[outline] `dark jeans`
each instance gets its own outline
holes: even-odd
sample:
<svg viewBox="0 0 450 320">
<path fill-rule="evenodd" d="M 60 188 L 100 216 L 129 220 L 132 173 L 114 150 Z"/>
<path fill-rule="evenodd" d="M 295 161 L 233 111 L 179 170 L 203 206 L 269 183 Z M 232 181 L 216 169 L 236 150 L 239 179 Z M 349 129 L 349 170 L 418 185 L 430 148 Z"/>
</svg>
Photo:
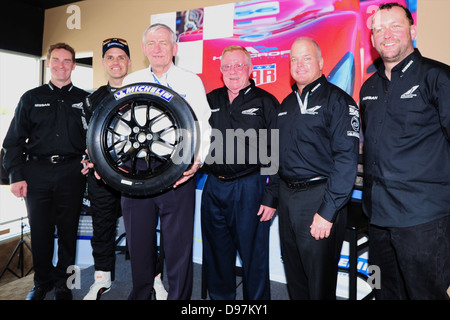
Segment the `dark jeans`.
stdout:
<svg viewBox="0 0 450 320">
<path fill-rule="evenodd" d="M 378 266 L 381 272 L 380 289 L 376 291 L 376 299 L 384 300 L 405 299 L 434 299 L 450 299 L 446 292 L 450 285 L 450 216 L 416 226 L 402 228 L 398 227 L 384 228 L 370 225 L 369 236 L 369 264 Z"/>
</svg>

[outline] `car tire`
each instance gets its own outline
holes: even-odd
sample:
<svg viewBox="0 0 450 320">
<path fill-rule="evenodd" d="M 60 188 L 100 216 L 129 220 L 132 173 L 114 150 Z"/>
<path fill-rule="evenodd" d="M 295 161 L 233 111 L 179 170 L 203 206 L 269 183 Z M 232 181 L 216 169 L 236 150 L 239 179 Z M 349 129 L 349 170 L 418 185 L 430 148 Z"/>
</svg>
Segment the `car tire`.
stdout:
<svg viewBox="0 0 450 320">
<path fill-rule="evenodd" d="M 90 121 L 87 133 L 87 146 L 89 157 L 101 179 L 107 184 L 123 193 L 134 196 L 150 196 L 159 194 L 171 188 L 174 184 L 191 165 L 197 147 L 198 127 L 195 115 L 188 103 L 179 95 L 171 89 L 155 83 L 136 83 L 121 88 L 103 100 L 101 104 L 96 108 Z"/>
</svg>

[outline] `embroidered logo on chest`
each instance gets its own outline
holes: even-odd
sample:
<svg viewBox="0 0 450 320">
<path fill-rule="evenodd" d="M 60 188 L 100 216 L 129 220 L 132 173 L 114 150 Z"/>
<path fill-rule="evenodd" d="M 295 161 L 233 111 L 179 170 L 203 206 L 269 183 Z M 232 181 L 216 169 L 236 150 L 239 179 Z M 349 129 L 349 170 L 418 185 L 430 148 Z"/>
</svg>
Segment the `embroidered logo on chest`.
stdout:
<svg viewBox="0 0 450 320">
<path fill-rule="evenodd" d="M 256 111 L 260 110 L 258 109 L 260 108 L 249 108 L 251 109 L 243 110 L 241 113 L 245 115 L 256 115 Z"/>
<path fill-rule="evenodd" d="M 402 99 L 409 99 L 417 96 L 418 95 L 414 93 L 417 89 L 419 86 L 420 85 L 415 85 L 417 86 L 414 86 L 410 89 L 404 93 L 399 97 Z"/>
</svg>

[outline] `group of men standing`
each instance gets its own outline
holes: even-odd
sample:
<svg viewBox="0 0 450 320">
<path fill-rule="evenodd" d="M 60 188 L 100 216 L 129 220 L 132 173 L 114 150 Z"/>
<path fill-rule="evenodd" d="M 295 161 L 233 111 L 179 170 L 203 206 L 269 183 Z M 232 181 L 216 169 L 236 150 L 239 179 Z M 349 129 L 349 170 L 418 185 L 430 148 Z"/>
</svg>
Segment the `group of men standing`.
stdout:
<svg viewBox="0 0 450 320">
<path fill-rule="evenodd" d="M 235 299 L 235 264 L 237 252 L 242 260 L 244 299 L 270 299 L 269 262 L 269 227 L 275 212 L 279 215 L 279 234 L 290 299 L 335 299 L 338 263 L 346 225 L 346 209 L 356 177 L 360 140 L 360 118 L 364 136 L 365 175 L 363 199 L 364 211 L 370 218 L 369 261 L 381 269 L 381 289 L 376 290 L 376 299 L 449 299 L 450 271 L 450 108 L 449 102 L 450 66 L 422 57 L 413 47 L 416 31 L 409 10 L 395 3 L 381 6 L 373 17 L 371 39 L 383 62 L 380 68 L 362 87 L 359 106 L 347 93 L 329 82 L 322 72 L 324 62 L 319 45 L 313 39 L 300 37 L 293 42 L 290 55 L 290 72 L 294 82 L 291 92 L 280 104 L 272 94 L 257 87 L 251 77 L 253 68 L 250 55 L 244 47 L 230 46 L 223 50 L 220 67 L 224 85 L 206 94 L 199 76 L 174 65 L 173 59 L 178 49 L 174 32 L 162 23 L 153 25 L 144 30 L 142 47 L 151 67 L 127 75 L 131 61 L 126 40 L 114 38 L 103 41 L 103 63 L 109 78 L 108 84 L 90 95 L 72 85 L 70 75 L 75 65 L 73 49 L 64 44 L 51 47 L 47 61 L 51 74 L 50 83 L 23 94 L 3 145 L 5 150 L 4 165 L 10 174 L 11 190 L 16 196 L 25 198 L 30 219 L 36 284 L 27 298 L 40 300 L 55 286 L 55 299 L 71 299 L 71 294 L 66 285 L 68 266 L 75 263 L 76 231 L 85 182 L 83 174 L 88 174 L 88 188 L 92 197 L 94 234 L 92 242 L 96 278 L 86 299 L 97 299 L 110 288 L 114 275 L 114 231 L 118 213 L 123 215 L 131 262 L 133 288 L 129 299 L 151 299 L 156 273 L 156 229 L 159 219 L 169 286 L 168 299 L 189 299 L 193 286 L 192 247 L 195 200 L 195 174 L 201 167 L 208 175 L 201 200 L 201 222 L 206 283 L 211 299 Z M 193 164 L 168 192 L 149 197 L 134 197 L 119 193 L 94 176 L 95 165 L 85 161 L 83 171 L 80 161 L 85 151 L 85 134 L 91 115 L 104 96 L 125 85 L 137 82 L 153 82 L 169 87 L 186 99 L 199 122 L 201 142 Z M 269 133 L 266 145 L 257 145 L 246 137 L 233 136 L 235 149 L 231 158 L 224 140 L 223 161 L 212 163 L 209 138 L 213 129 L 225 135 L 229 129 Z M 278 171 L 270 175 L 263 174 L 261 169 L 273 164 L 259 157 L 255 163 L 249 156 L 256 148 L 267 148 L 269 154 L 275 147 L 279 149 Z M 58 228 L 58 266 L 52 267 L 54 225 Z M 276 147 L 270 141 L 275 129 L 279 138 Z M 244 150 L 244 161 L 237 162 L 238 150 Z"/>
</svg>

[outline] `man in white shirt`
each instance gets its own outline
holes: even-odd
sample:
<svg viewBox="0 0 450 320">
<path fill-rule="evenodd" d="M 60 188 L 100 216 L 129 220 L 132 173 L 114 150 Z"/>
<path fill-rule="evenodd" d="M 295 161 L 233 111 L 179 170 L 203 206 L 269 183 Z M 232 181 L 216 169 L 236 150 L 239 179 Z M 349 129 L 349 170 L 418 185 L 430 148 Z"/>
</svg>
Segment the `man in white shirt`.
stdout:
<svg viewBox="0 0 450 320">
<path fill-rule="evenodd" d="M 123 81 L 124 86 L 132 83 L 145 82 L 157 83 L 165 86 L 175 91 L 187 101 L 194 112 L 199 124 L 200 145 L 193 164 L 175 184 L 173 188 L 166 192 L 155 196 L 140 198 L 122 195 L 122 211 L 130 254 L 132 273 L 133 288 L 129 298 L 143 300 L 151 298 L 157 257 L 155 245 L 156 241 L 156 229 L 159 217 L 161 234 L 164 245 L 165 264 L 170 289 L 168 295 L 168 300 L 181 300 L 190 298 L 192 290 L 193 273 L 192 256 L 193 228 L 195 207 L 195 179 L 192 179 L 206 157 L 209 147 L 211 129 L 208 122 L 211 112 L 207 101 L 204 87 L 200 78 L 195 74 L 174 65 L 172 61 L 177 52 L 176 35 L 170 28 L 162 24 L 155 24 L 148 27 L 143 34 L 142 48 L 150 63 L 148 68 L 130 74 Z"/>
</svg>

